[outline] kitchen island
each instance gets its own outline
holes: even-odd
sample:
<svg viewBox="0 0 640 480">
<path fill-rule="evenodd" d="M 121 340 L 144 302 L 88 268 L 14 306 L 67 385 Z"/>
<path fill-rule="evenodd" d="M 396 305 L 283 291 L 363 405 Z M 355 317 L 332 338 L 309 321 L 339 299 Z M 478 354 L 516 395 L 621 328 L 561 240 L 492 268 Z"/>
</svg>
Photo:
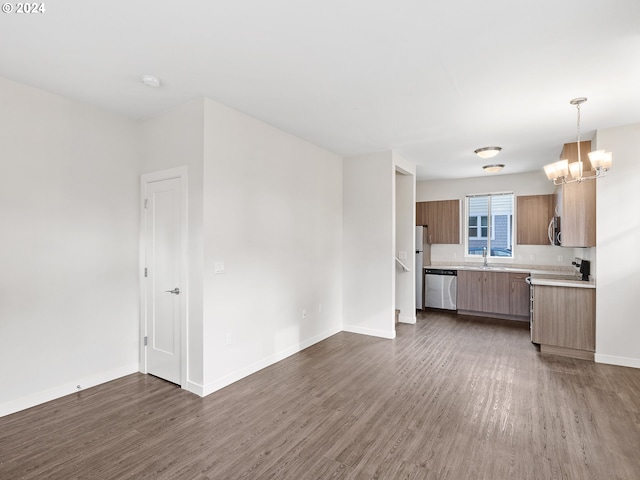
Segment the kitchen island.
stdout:
<svg viewBox="0 0 640 480">
<path fill-rule="evenodd" d="M 566 276 L 540 275 L 531 275 L 531 337 L 533 343 L 539 344 L 541 353 L 546 353 L 584 359 L 593 361 L 595 352 L 595 315 L 596 293 L 594 280 L 582 281 L 570 275 Z"/>
</svg>

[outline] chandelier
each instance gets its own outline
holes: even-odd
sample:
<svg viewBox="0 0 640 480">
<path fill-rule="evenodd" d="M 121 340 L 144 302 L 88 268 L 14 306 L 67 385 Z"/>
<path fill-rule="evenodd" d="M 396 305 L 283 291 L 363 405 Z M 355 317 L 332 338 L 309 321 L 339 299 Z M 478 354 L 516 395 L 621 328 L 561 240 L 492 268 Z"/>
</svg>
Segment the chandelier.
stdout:
<svg viewBox="0 0 640 480">
<path fill-rule="evenodd" d="M 593 170 L 586 172 L 583 171 L 583 163 L 581 158 L 580 145 L 581 136 L 580 123 L 580 111 L 581 105 L 587 101 L 587 97 L 578 97 L 570 101 L 570 105 L 575 105 L 577 110 L 577 147 L 578 157 L 577 161 L 570 163 L 566 158 L 553 163 L 543 166 L 548 179 L 557 185 L 579 182 L 598 178 L 606 175 L 612 164 L 612 153 L 604 150 L 598 150 L 587 153 Z"/>
</svg>

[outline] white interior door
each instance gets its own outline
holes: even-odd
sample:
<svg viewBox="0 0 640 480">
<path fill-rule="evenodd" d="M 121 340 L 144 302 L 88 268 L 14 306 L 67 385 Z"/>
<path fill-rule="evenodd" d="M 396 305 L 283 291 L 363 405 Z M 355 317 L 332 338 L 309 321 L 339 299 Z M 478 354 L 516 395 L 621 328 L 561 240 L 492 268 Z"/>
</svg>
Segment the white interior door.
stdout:
<svg viewBox="0 0 640 480">
<path fill-rule="evenodd" d="M 144 264 L 145 272 L 144 285 L 146 353 L 146 372 L 181 385 L 182 358 L 181 353 L 182 336 L 181 327 L 186 305 L 185 287 L 182 283 L 184 266 L 182 259 L 184 236 L 183 232 L 182 185 L 181 177 L 144 182 Z"/>
</svg>

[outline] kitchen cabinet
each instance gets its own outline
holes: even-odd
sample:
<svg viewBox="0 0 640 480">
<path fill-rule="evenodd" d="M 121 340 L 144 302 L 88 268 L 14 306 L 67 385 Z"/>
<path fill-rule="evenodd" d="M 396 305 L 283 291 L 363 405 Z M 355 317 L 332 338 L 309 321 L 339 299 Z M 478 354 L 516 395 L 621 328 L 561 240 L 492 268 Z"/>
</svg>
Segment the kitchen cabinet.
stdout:
<svg viewBox="0 0 640 480">
<path fill-rule="evenodd" d="M 416 202 L 416 226 L 428 226 L 427 217 L 427 202 Z"/>
<path fill-rule="evenodd" d="M 561 233 L 560 242 L 562 247 L 592 247 L 596 245 L 596 180 L 585 180 L 581 182 L 560 185 L 556 190 L 556 202 L 560 221 Z M 568 159 L 570 163 L 577 160 L 577 147 L 576 143 L 564 145 L 561 157 Z M 585 172 L 591 169 L 587 154 L 590 150 L 591 141 L 580 143 L 580 150 Z"/>
<path fill-rule="evenodd" d="M 592 247 L 596 245 L 596 181 L 584 181 L 579 183 L 567 184 L 560 186 L 558 200 L 560 217 L 561 233 L 560 244 L 564 247 Z"/>
<path fill-rule="evenodd" d="M 484 272 L 478 271 L 458 270 L 457 297 L 457 307 L 458 311 L 464 310 L 467 311 L 483 311 L 483 278 Z"/>
<path fill-rule="evenodd" d="M 549 245 L 548 230 L 549 223 L 554 215 L 554 194 L 542 195 L 519 196 L 516 198 L 517 210 L 517 244 L 522 245 Z"/>
<path fill-rule="evenodd" d="M 508 315 L 510 311 L 510 280 L 509 273 L 467 270 L 458 270 L 458 286 L 457 307 L 460 313 L 467 313 L 472 314 L 475 312 Z"/>
<path fill-rule="evenodd" d="M 528 273 L 509 273 L 510 296 L 509 303 L 509 314 L 515 316 L 528 320 L 530 312 L 530 287 L 526 280 Z"/>
<path fill-rule="evenodd" d="M 460 200 L 444 200 L 440 201 L 416 202 L 416 225 L 428 225 L 427 243 L 432 244 L 460 244 Z"/>
<path fill-rule="evenodd" d="M 595 343 L 595 288 L 586 288 L 534 285 L 533 294 L 532 342 L 540 344 L 541 352 L 592 360 L 594 359 Z"/>
</svg>

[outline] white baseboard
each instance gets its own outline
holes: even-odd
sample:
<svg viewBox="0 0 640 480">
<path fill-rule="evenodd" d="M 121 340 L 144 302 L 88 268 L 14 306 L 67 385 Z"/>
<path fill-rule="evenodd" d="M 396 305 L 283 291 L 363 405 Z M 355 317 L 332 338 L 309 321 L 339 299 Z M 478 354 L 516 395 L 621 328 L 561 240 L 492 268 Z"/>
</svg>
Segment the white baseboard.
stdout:
<svg viewBox="0 0 640 480">
<path fill-rule="evenodd" d="M 355 325 L 343 325 L 343 331 L 353 333 L 361 334 L 371 336 L 379 337 L 387 339 L 394 339 L 396 336 L 395 328 L 388 331 L 368 328 Z"/>
<path fill-rule="evenodd" d="M 79 391 L 78 384 L 84 390 L 125 376 L 139 371 L 137 363 L 129 366 L 98 373 L 82 378 L 42 391 L 38 392 L 0 404 L 0 417 L 33 407 L 49 401 L 54 400 Z"/>
<path fill-rule="evenodd" d="M 415 316 L 406 316 L 400 315 L 399 318 L 399 323 L 414 324 L 416 323 L 417 319 L 418 318 L 414 315 Z"/>
<path fill-rule="evenodd" d="M 203 386 L 201 396 L 206 396 L 256 372 L 276 363 L 282 360 L 342 331 L 340 327 L 336 327 L 276 353 L 214 381 Z M 191 390 L 191 386 L 197 388 L 197 384 L 191 384 L 187 388 L 194 393 L 198 393 L 195 389 Z"/>
<path fill-rule="evenodd" d="M 185 387 L 183 387 L 184 389 L 201 397 L 205 396 L 204 391 L 204 386 L 201 384 L 196 383 L 191 381 L 187 381 L 187 383 Z"/>
<path fill-rule="evenodd" d="M 622 366 L 636 368 L 640 368 L 640 359 L 633 358 L 604 355 L 596 353 L 595 356 L 595 362 L 600 363 Z"/>
</svg>

